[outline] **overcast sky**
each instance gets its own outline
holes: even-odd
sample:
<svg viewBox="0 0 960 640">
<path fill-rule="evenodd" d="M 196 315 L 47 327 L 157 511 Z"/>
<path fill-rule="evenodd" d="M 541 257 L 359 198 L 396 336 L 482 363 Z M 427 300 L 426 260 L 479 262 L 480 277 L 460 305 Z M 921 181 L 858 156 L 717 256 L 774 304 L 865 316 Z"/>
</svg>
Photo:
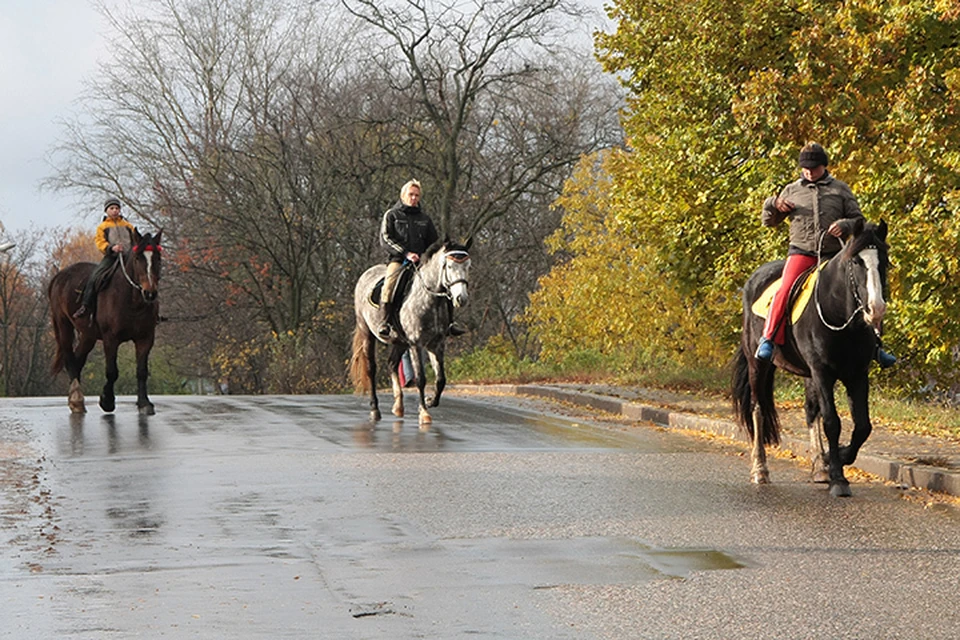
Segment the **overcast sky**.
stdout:
<svg viewBox="0 0 960 640">
<path fill-rule="evenodd" d="M 39 191 L 39 182 L 51 172 L 44 159 L 60 133 L 57 121 L 70 113 L 82 87 L 82 80 L 95 72 L 97 61 L 106 52 L 102 40 L 107 27 L 88 0 L 0 0 L 0 139 L 0 221 L 8 231 L 27 229 L 33 223 L 39 228 L 96 225 L 100 211 L 96 202 L 77 203 L 71 195 L 61 196 Z"/>
<path fill-rule="evenodd" d="M 0 0 L 0 151 L 0 222 L 9 233 L 34 227 L 39 229 L 72 227 L 92 230 L 102 214 L 99 201 L 77 202 L 77 196 L 40 191 L 39 183 L 52 172 L 45 159 L 61 133 L 58 121 L 67 117 L 75 108 L 85 79 L 95 73 L 98 61 L 108 55 L 103 36 L 108 30 L 106 23 L 89 0 Z M 589 5 L 602 6 L 602 0 L 586 0 Z M 114 0 L 113 7 L 125 4 L 124 0 Z"/>
</svg>

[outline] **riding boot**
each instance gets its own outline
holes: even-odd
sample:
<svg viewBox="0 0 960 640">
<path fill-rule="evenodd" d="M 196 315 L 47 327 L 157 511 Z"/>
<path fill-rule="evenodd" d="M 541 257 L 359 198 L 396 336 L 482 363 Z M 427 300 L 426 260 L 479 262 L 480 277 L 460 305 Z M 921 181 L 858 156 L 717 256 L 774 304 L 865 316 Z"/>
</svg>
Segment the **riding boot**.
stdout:
<svg viewBox="0 0 960 640">
<path fill-rule="evenodd" d="M 878 344 L 877 350 L 875 355 L 875 359 L 883 370 L 890 367 L 897 363 L 897 357 L 887 352 Z"/>
<path fill-rule="evenodd" d="M 92 295 L 93 287 L 89 285 L 85 289 L 82 298 L 80 307 L 74 312 L 73 317 L 74 318 L 78 319 L 92 312 L 94 305 L 93 301 L 94 295 Z"/>
<path fill-rule="evenodd" d="M 384 318 L 377 331 L 380 338 L 388 339 L 392 332 L 392 326 L 391 321 L 393 313 L 393 302 L 381 302 L 381 308 Z"/>
<path fill-rule="evenodd" d="M 447 335 L 454 337 L 463 335 L 468 331 L 461 324 L 453 320 L 448 327 Z"/>
<path fill-rule="evenodd" d="M 755 358 L 766 362 L 771 362 L 773 358 L 774 350 L 775 345 L 773 341 L 767 338 L 761 338 L 755 354 Z"/>
</svg>

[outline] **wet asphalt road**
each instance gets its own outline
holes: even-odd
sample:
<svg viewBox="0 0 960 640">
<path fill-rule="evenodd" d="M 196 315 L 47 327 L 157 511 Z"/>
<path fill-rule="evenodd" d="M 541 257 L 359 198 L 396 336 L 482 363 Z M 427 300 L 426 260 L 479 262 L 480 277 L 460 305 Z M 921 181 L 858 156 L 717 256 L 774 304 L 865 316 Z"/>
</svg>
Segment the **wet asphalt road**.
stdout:
<svg viewBox="0 0 960 640">
<path fill-rule="evenodd" d="M 960 638 L 960 613 L 953 603 L 960 583 L 960 521 L 954 511 L 902 499 L 895 488 L 855 482 L 853 499 L 833 500 L 789 461 L 772 461 L 773 486 L 748 484 L 748 462 L 732 447 L 647 427 L 563 417 L 556 406 L 515 398 L 447 395 L 426 432 L 411 418 L 367 423 L 365 401 L 355 396 L 259 397 L 156 397 L 157 415 L 139 418 L 131 398 L 121 398 L 115 416 L 103 416 L 91 401 L 89 415 L 72 419 L 62 399 L 0 400 L 0 638 L 546 638 Z"/>
</svg>

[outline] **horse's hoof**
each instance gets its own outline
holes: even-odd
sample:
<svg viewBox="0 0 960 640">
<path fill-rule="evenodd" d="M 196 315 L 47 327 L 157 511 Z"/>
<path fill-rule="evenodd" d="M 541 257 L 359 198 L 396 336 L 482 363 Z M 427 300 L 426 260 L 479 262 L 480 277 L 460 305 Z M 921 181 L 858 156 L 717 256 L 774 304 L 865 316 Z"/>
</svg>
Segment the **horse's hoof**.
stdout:
<svg viewBox="0 0 960 640">
<path fill-rule="evenodd" d="M 371 411 L 370 416 L 371 420 L 375 422 L 381 420 L 381 414 L 379 410 L 375 409 Z"/>
<path fill-rule="evenodd" d="M 425 411 L 421 411 L 419 415 L 419 425 L 428 425 L 432 423 L 432 418 L 429 413 Z"/>
<path fill-rule="evenodd" d="M 115 410 L 115 400 L 101 397 L 99 403 L 99 405 L 104 412 L 110 413 Z"/>
<path fill-rule="evenodd" d="M 811 482 L 819 484 L 825 484 L 829 482 L 829 473 L 824 469 L 814 469 L 811 476 Z"/>
<path fill-rule="evenodd" d="M 402 406 L 394 406 L 392 410 L 392 414 L 397 417 L 404 417 L 405 413 L 404 407 Z"/>
<path fill-rule="evenodd" d="M 68 405 L 72 413 L 86 413 L 85 398 L 82 392 L 78 379 L 73 379 L 70 385 L 68 395 Z"/>
<path fill-rule="evenodd" d="M 754 472 L 751 475 L 751 481 L 755 484 L 770 484 L 770 479 L 769 472 L 765 470 L 764 471 Z"/>
<path fill-rule="evenodd" d="M 138 407 L 139 415 L 155 415 L 155 409 L 154 404 L 150 403 L 145 405 Z"/>
<path fill-rule="evenodd" d="M 830 482 L 828 466 L 820 456 L 814 456 L 811 462 L 811 480 L 813 483 L 824 484 Z"/>
<path fill-rule="evenodd" d="M 833 483 L 830 488 L 830 492 L 831 496 L 836 497 L 851 497 L 852 493 L 849 486 L 849 483 L 845 482 L 841 483 Z"/>
</svg>

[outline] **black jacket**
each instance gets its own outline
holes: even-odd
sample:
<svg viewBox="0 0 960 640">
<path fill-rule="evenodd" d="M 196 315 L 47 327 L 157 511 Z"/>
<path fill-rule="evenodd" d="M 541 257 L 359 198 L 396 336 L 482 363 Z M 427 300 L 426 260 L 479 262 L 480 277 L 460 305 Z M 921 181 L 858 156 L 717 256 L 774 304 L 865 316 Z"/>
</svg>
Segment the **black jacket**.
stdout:
<svg viewBox="0 0 960 640">
<path fill-rule="evenodd" d="M 402 261 L 406 253 L 410 252 L 418 254 L 422 254 L 428 247 L 438 240 L 438 234 L 433 222 L 428 215 L 423 212 L 419 206 L 414 207 L 406 206 L 399 200 L 393 207 L 386 211 L 383 217 L 380 229 L 380 236 L 381 244 L 389 251 L 391 261 Z"/>
</svg>

